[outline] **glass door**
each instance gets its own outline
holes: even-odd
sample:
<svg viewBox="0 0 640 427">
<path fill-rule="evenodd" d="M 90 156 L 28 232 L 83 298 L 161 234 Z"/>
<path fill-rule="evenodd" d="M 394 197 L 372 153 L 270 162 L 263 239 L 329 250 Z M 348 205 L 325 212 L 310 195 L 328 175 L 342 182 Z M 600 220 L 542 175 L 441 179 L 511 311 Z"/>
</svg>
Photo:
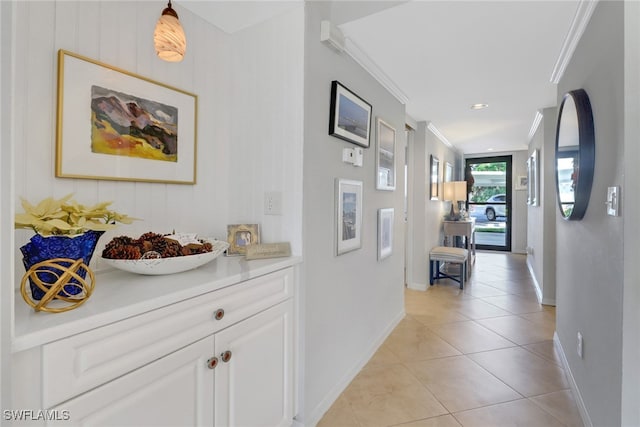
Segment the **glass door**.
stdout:
<svg viewBox="0 0 640 427">
<path fill-rule="evenodd" d="M 473 182 L 468 198 L 468 214 L 476 219 L 476 244 L 478 249 L 511 251 L 511 172 L 512 156 L 498 156 L 496 157 L 470 158 L 466 159 L 465 180 Z"/>
</svg>

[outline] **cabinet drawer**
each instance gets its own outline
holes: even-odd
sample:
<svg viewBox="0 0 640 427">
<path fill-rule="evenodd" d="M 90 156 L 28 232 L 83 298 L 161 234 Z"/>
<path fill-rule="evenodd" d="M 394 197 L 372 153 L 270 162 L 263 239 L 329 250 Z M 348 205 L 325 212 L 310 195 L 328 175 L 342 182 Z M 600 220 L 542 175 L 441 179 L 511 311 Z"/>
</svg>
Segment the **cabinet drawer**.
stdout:
<svg viewBox="0 0 640 427">
<path fill-rule="evenodd" d="M 215 291 L 106 326 L 69 337 L 43 346 L 43 407 L 49 408 L 72 397 L 109 381 L 215 332 L 253 315 L 293 296 L 294 275 L 292 267 Z M 224 309 L 224 315 L 218 320 L 215 315 Z"/>
</svg>

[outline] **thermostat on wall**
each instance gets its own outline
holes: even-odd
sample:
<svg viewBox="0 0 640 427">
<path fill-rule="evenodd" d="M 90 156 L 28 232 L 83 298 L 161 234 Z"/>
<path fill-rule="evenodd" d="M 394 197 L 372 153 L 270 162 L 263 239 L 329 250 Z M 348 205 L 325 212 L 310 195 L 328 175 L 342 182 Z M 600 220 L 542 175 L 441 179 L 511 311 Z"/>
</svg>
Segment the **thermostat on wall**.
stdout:
<svg viewBox="0 0 640 427">
<path fill-rule="evenodd" d="M 353 148 L 343 148 L 343 154 L 342 158 L 343 162 L 349 163 L 355 166 L 362 167 L 363 163 L 363 149 L 359 147 Z"/>
</svg>

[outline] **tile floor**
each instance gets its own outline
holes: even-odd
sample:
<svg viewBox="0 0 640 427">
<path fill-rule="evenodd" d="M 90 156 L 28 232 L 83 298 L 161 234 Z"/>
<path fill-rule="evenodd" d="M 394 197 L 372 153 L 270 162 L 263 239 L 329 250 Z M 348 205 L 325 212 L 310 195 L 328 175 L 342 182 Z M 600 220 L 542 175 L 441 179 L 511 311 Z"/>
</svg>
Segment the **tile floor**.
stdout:
<svg viewBox="0 0 640 427">
<path fill-rule="evenodd" d="M 562 367 L 552 341 L 555 328 L 555 308 L 538 304 L 531 278 L 526 267 L 524 256 L 504 253 L 480 252 L 470 281 L 462 292 L 456 283 L 443 278 L 426 292 L 406 290 L 405 296 L 406 316 L 320 421 L 317 427 L 368 427 L 385 426 L 426 427 L 583 426 Z"/>
</svg>

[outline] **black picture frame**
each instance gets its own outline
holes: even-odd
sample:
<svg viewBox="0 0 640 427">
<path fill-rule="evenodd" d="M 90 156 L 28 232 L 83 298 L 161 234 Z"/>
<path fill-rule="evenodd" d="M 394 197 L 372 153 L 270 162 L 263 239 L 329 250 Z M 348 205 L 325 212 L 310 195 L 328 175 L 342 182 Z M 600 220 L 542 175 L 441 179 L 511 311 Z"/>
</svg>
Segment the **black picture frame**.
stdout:
<svg viewBox="0 0 640 427">
<path fill-rule="evenodd" d="M 329 129 L 329 135 L 333 136 L 369 149 L 370 143 L 372 107 L 369 103 L 336 80 L 331 83 L 331 95 Z"/>
</svg>

